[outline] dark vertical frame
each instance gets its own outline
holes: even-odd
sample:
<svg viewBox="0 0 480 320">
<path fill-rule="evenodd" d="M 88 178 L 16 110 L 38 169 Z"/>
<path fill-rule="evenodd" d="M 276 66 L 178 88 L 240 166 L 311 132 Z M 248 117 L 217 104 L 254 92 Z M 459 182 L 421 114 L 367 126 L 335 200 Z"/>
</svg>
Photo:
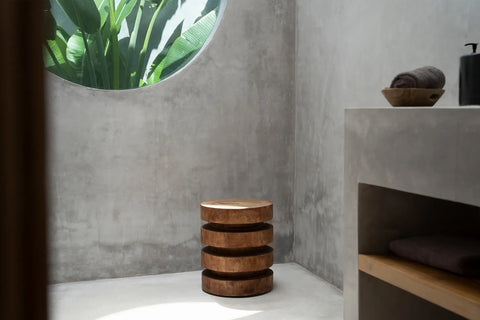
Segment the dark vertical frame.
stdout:
<svg viewBox="0 0 480 320">
<path fill-rule="evenodd" d="M 47 208 L 46 201 L 46 139 L 43 67 L 42 58 L 43 25 L 42 0 L 0 0 L 0 145 L 0 318 L 11 320 L 47 320 L 47 297 L 46 293 L 47 277 L 46 227 Z"/>
</svg>

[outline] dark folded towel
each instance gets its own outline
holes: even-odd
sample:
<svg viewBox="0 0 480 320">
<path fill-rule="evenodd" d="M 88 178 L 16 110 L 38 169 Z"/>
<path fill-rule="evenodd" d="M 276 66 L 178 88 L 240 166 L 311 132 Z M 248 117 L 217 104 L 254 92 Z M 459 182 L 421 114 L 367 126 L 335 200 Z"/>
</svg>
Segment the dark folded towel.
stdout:
<svg viewBox="0 0 480 320">
<path fill-rule="evenodd" d="M 432 88 L 441 89 L 445 84 L 445 77 L 442 71 L 432 66 L 426 66 L 410 71 L 401 73 L 396 76 L 393 80 L 390 87 L 393 88 Z"/>
<path fill-rule="evenodd" d="M 429 236 L 419 236 L 391 241 L 389 245 L 391 251 L 399 256 L 438 268 L 465 276 L 480 277 L 480 239 L 455 236 L 435 235 Z"/>
</svg>

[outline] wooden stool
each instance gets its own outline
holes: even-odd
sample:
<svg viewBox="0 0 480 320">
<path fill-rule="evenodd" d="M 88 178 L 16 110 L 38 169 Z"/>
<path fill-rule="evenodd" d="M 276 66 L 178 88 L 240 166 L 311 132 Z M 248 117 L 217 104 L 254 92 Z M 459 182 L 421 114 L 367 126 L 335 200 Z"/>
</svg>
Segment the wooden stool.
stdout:
<svg viewBox="0 0 480 320">
<path fill-rule="evenodd" d="M 203 248 L 201 256 L 202 266 L 206 268 L 202 274 L 202 290 L 208 293 L 221 296 L 240 297 L 259 295 L 271 291 L 273 287 L 273 271 L 269 268 L 273 263 L 273 249 L 266 245 L 273 241 L 273 225 L 264 222 L 273 218 L 273 205 L 270 201 L 253 199 L 224 199 L 220 200 L 206 201 L 201 203 L 201 219 L 209 222 L 201 227 L 201 242 L 209 246 Z"/>
</svg>

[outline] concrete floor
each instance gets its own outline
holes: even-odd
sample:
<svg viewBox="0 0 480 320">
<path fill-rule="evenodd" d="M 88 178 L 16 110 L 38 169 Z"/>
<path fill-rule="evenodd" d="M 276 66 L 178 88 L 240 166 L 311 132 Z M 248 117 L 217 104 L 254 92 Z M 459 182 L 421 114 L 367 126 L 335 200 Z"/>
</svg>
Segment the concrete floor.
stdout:
<svg viewBox="0 0 480 320">
<path fill-rule="evenodd" d="M 57 284 L 50 286 L 50 320 L 115 320 L 206 319 L 210 320 L 257 319 L 321 319 L 338 320 L 343 319 L 343 295 L 339 290 L 295 263 L 273 265 L 275 287 L 269 294 L 248 298 L 223 298 L 204 293 L 201 289 L 201 278 L 200 271 L 159 275 Z"/>
</svg>

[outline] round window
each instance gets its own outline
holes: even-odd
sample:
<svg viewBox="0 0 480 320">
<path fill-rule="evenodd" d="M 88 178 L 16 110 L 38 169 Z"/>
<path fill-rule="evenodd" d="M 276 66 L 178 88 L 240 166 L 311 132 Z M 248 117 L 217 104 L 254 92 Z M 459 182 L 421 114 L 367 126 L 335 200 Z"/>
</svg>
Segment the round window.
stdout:
<svg viewBox="0 0 480 320">
<path fill-rule="evenodd" d="M 46 40 L 44 54 L 45 67 L 51 72 L 65 79 L 85 86 L 104 89 L 128 89 L 141 87 L 161 81 L 183 68 L 202 48 L 214 29 L 225 0 L 50 0 L 45 11 Z"/>
</svg>

